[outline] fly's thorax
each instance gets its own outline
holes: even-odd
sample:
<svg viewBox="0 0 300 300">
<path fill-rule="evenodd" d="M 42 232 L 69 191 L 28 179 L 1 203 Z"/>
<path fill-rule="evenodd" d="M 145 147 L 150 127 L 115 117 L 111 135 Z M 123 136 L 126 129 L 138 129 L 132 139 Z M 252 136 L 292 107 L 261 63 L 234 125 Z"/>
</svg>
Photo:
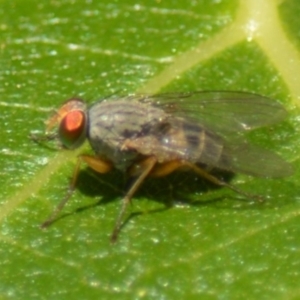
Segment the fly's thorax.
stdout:
<svg viewBox="0 0 300 300">
<path fill-rule="evenodd" d="M 143 103 L 136 101 L 130 101 L 123 99 L 118 100 L 104 101 L 95 104 L 90 108 L 88 113 L 89 117 L 89 121 L 88 138 L 91 145 L 96 154 L 104 156 L 113 162 L 116 168 L 124 170 L 141 154 L 137 149 L 124 146 L 128 140 L 132 141 L 149 135 L 152 129 L 166 117 L 166 113 L 161 109 L 154 107 L 147 103 Z"/>
</svg>

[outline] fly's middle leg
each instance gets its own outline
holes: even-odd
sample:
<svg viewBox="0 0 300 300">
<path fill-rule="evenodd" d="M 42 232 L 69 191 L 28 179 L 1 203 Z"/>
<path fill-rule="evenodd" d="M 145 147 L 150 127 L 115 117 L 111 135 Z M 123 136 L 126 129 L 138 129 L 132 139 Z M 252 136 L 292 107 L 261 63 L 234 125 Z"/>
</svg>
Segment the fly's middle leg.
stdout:
<svg viewBox="0 0 300 300">
<path fill-rule="evenodd" d="M 120 210 L 119 214 L 116 220 L 115 224 L 111 237 L 111 242 L 115 242 L 117 239 L 119 233 L 122 226 L 122 221 L 127 208 L 134 194 L 138 189 L 141 185 L 147 176 L 149 175 L 156 164 L 158 160 L 154 157 L 149 157 L 133 165 L 129 170 L 129 175 L 133 176 L 137 176 L 136 179 L 122 200 L 122 206 Z"/>
</svg>

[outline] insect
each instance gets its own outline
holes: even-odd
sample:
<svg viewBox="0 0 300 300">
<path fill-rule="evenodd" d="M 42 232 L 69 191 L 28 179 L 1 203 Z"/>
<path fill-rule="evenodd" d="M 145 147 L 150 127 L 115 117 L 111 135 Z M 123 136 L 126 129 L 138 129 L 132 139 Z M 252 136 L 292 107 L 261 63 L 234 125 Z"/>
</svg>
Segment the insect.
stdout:
<svg viewBox="0 0 300 300">
<path fill-rule="evenodd" d="M 73 149 L 79 147 L 87 138 L 95 154 L 95 156 L 80 154 L 68 195 L 63 199 L 41 227 L 47 227 L 54 221 L 68 200 L 74 188 L 81 162 L 85 163 L 92 169 L 99 173 L 106 173 L 115 168 L 126 173 L 135 179 L 133 183 L 122 200 L 122 205 L 111 235 L 111 240 L 115 241 L 118 237 L 126 209 L 134 194 L 148 176 L 158 177 L 167 175 L 173 171 L 190 169 L 200 176 L 217 185 L 226 187 L 245 196 L 252 196 L 211 174 L 211 170 L 217 169 L 248 174 L 255 176 L 278 177 L 291 175 L 293 171 L 290 164 L 286 162 L 276 154 L 245 142 L 244 133 L 253 129 L 274 124 L 284 119 L 287 114 L 282 105 L 266 97 L 251 93 L 218 91 L 213 92 L 169 93 L 153 95 L 133 95 L 119 98 L 113 97 L 98 101 L 89 107 L 82 99 L 72 98 L 65 102 L 57 112 L 47 122 L 47 129 L 45 137 L 58 139 L 64 148 Z M 49 134 L 57 127 L 55 135 Z"/>
</svg>

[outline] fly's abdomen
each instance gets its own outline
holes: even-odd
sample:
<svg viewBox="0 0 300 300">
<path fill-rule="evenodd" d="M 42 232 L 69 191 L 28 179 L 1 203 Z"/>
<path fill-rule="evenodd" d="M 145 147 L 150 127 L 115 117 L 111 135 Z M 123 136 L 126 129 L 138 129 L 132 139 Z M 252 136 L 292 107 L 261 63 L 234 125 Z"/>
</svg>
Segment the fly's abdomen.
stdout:
<svg viewBox="0 0 300 300">
<path fill-rule="evenodd" d="M 205 164 L 209 166 L 216 166 L 222 155 L 223 147 L 223 140 L 217 135 L 207 130 L 203 127 L 201 125 L 183 120 L 177 120 L 170 126 L 170 130 L 166 134 L 163 139 L 163 143 L 172 151 L 176 151 L 178 154 L 178 158 L 186 159 L 195 163 L 201 163 Z"/>
</svg>

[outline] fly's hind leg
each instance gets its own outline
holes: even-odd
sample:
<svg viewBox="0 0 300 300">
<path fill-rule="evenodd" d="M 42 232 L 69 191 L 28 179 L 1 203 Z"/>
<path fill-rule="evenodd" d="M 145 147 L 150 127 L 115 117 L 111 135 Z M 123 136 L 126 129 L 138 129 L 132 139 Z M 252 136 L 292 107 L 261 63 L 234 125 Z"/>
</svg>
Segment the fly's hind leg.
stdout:
<svg viewBox="0 0 300 300">
<path fill-rule="evenodd" d="M 181 168 L 182 169 L 190 169 L 200 176 L 213 183 L 216 185 L 226 187 L 232 190 L 237 193 L 249 198 L 261 201 L 264 200 L 260 196 L 247 193 L 239 189 L 234 186 L 229 184 L 224 181 L 219 179 L 211 174 L 207 171 L 194 164 L 184 160 L 172 160 L 174 161 L 165 162 L 167 163 L 158 164 L 154 167 L 150 174 L 150 176 L 154 176 L 156 177 L 163 176 L 167 175 L 176 170 Z"/>
<path fill-rule="evenodd" d="M 134 194 L 138 189 L 141 185 L 147 176 L 149 175 L 156 164 L 158 160 L 154 157 L 148 157 L 140 162 L 136 163 L 130 168 L 128 172 L 130 176 L 136 176 L 136 179 L 122 200 L 122 206 L 119 213 L 118 217 L 117 217 L 113 231 L 111 235 L 111 242 L 115 242 L 117 239 L 119 233 L 122 226 L 122 221 L 127 208 Z"/>
<path fill-rule="evenodd" d="M 68 191 L 66 195 L 63 199 L 56 207 L 52 213 L 47 219 L 46 221 L 41 224 L 41 228 L 45 228 L 52 224 L 56 219 L 58 215 L 70 198 L 75 188 L 76 183 L 81 164 L 83 162 L 84 162 L 91 168 L 95 171 L 99 173 L 106 173 L 110 171 L 112 169 L 113 165 L 108 161 L 101 159 L 101 158 L 88 155 L 79 155 L 78 158 L 77 162 L 69 187 Z"/>
<path fill-rule="evenodd" d="M 221 180 L 209 173 L 205 170 L 187 161 L 182 161 L 182 166 L 185 166 L 189 168 L 195 172 L 195 173 L 209 181 L 219 186 L 227 187 L 228 188 L 239 194 L 240 194 L 248 198 L 260 201 L 263 201 L 262 197 L 261 197 L 257 195 L 250 194 L 239 189 L 234 186 L 229 184 L 222 180 Z"/>
</svg>

